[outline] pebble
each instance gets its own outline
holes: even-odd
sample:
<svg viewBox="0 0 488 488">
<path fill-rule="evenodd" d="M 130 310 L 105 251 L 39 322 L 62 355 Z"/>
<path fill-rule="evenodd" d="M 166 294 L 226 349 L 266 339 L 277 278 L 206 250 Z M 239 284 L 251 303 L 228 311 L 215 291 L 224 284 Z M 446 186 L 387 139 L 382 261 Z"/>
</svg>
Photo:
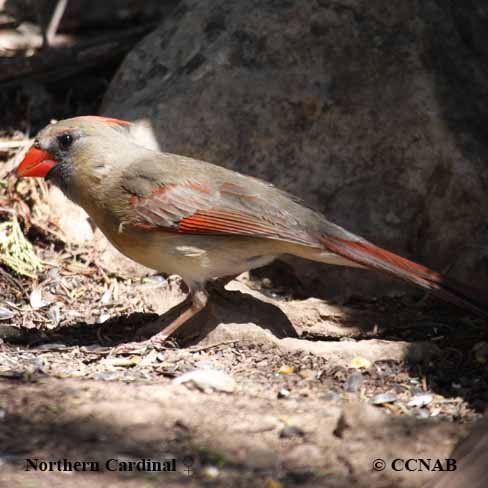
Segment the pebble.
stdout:
<svg viewBox="0 0 488 488">
<path fill-rule="evenodd" d="M 297 426 L 286 426 L 280 431 L 279 436 L 280 438 L 284 438 L 303 437 L 305 434 L 303 430 Z"/>
<path fill-rule="evenodd" d="M 381 405 L 387 403 L 393 403 L 397 401 L 397 396 L 391 393 L 382 393 L 375 395 L 372 399 L 372 404 L 375 405 Z"/>
<path fill-rule="evenodd" d="M 202 476 L 207 479 L 214 479 L 218 477 L 220 473 L 220 470 L 215 466 L 206 466 L 202 468 L 201 473 Z"/>
<path fill-rule="evenodd" d="M 7 320 L 11 319 L 14 315 L 14 313 L 10 310 L 6 308 L 2 307 L 0 307 L 0 320 Z"/>
<path fill-rule="evenodd" d="M 409 401 L 407 405 L 410 407 L 423 407 L 429 404 L 433 401 L 433 396 L 430 394 L 420 394 L 415 396 Z"/>
<path fill-rule="evenodd" d="M 183 374 L 172 381 L 174 385 L 190 383 L 194 385 L 199 389 L 207 393 L 213 390 L 228 393 L 234 392 L 236 385 L 235 380 L 229 375 L 223 371 L 211 369 L 197 369 Z"/>
<path fill-rule="evenodd" d="M 290 392 L 290 391 L 285 388 L 281 389 L 280 389 L 277 395 L 277 398 L 280 399 L 284 399 L 289 397 L 291 393 Z"/>
<path fill-rule="evenodd" d="M 98 325 L 99 324 L 102 324 L 107 321 L 110 317 L 111 316 L 107 313 L 102 313 L 97 320 Z"/>
<path fill-rule="evenodd" d="M 155 275 L 151 276 L 148 276 L 143 279 L 143 283 L 148 285 L 159 286 L 164 284 L 168 281 L 167 280 L 166 278 L 160 275 Z"/>
</svg>

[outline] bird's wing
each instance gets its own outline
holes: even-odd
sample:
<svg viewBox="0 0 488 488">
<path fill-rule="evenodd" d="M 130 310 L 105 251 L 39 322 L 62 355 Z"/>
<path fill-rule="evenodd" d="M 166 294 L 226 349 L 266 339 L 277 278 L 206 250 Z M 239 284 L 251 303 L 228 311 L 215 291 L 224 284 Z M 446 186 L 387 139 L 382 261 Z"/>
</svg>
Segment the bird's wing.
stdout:
<svg viewBox="0 0 488 488">
<path fill-rule="evenodd" d="M 230 235 L 261 237 L 320 247 L 317 240 L 308 233 L 305 226 L 293 208 L 303 209 L 291 197 L 270 185 L 259 180 L 234 173 L 231 180 L 201 178 L 197 181 L 189 179 L 153 184 L 148 188 L 147 175 L 142 176 L 144 180 L 138 184 L 133 178 L 130 185 L 125 184 L 125 190 L 128 194 L 130 205 L 130 224 L 143 229 L 153 231 L 167 231 L 185 234 Z M 145 191 L 140 191 L 141 186 L 145 186 Z"/>
</svg>

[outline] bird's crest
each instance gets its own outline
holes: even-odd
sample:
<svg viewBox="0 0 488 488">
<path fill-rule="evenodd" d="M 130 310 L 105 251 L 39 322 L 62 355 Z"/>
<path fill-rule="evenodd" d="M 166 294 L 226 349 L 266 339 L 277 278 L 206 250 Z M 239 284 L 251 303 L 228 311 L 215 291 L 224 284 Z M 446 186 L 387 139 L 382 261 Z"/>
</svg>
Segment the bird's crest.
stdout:
<svg viewBox="0 0 488 488">
<path fill-rule="evenodd" d="M 129 121 L 113 118 L 101 116 L 82 116 L 84 117 L 79 117 L 84 119 L 89 120 L 97 121 L 109 124 L 115 124 L 121 126 L 130 126 L 131 124 Z"/>
</svg>

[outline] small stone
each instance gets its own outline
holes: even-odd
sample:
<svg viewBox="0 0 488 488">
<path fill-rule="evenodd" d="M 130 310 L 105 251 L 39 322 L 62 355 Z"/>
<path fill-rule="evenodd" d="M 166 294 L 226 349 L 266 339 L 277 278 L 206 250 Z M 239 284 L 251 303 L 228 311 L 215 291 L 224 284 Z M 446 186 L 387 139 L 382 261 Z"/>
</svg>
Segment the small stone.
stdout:
<svg viewBox="0 0 488 488">
<path fill-rule="evenodd" d="M 59 272 L 59 268 L 57 267 L 52 267 L 47 273 L 47 277 L 51 280 L 58 280 L 59 278 L 60 273 Z"/>
<path fill-rule="evenodd" d="M 372 400 L 372 404 L 375 405 L 380 405 L 388 403 L 393 403 L 397 401 L 397 396 L 392 393 L 382 393 L 374 396 Z"/>
<path fill-rule="evenodd" d="M 357 392 L 363 381 L 363 377 L 362 373 L 358 372 L 354 372 L 356 373 L 351 374 L 346 381 L 345 386 L 345 390 L 352 393 Z"/>
<path fill-rule="evenodd" d="M 291 394 L 290 391 L 285 388 L 281 389 L 280 389 L 277 395 L 278 400 L 279 399 L 282 399 L 289 398 L 290 394 Z"/>
<path fill-rule="evenodd" d="M 167 279 L 164 277 L 160 275 L 153 275 L 144 278 L 143 281 L 144 284 L 155 286 L 160 286 L 166 283 Z"/>
<path fill-rule="evenodd" d="M 303 430 L 297 426 L 286 426 L 280 431 L 279 436 L 280 438 L 284 438 L 303 437 L 305 434 Z"/>
<path fill-rule="evenodd" d="M 220 474 L 220 470 L 215 466 L 204 466 L 201 471 L 201 474 L 204 478 L 209 479 L 216 479 Z"/>
<path fill-rule="evenodd" d="M 433 401 L 433 396 L 430 394 L 421 394 L 415 396 L 409 401 L 407 405 L 410 407 L 424 407 L 429 404 Z"/>
<path fill-rule="evenodd" d="M 98 325 L 99 324 L 102 324 L 107 321 L 110 317 L 110 315 L 106 313 L 102 313 L 97 320 Z"/>
<path fill-rule="evenodd" d="M 46 358 L 44 357 L 36 357 L 31 363 L 34 371 L 37 372 L 44 373 L 42 374 L 47 374 L 47 371 L 49 364 Z"/>
<path fill-rule="evenodd" d="M 100 303 L 103 305 L 107 305 L 110 301 L 112 297 L 112 289 L 110 288 L 108 288 L 103 294 L 100 300 Z"/>
<path fill-rule="evenodd" d="M 194 385 L 199 389 L 207 393 L 212 390 L 229 393 L 235 392 L 236 384 L 235 380 L 228 374 L 222 371 L 210 369 L 197 369 L 179 376 L 173 380 L 173 384 L 183 384 L 190 383 Z"/>
<path fill-rule="evenodd" d="M 11 319 L 14 315 L 14 313 L 10 310 L 6 308 L 2 307 L 0 307 L 0 320 L 7 320 Z"/>
<path fill-rule="evenodd" d="M 430 413 L 430 417 L 434 417 L 438 416 L 441 412 L 441 408 L 438 407 L 436 408 L 431 409 Z"/>
</svg>

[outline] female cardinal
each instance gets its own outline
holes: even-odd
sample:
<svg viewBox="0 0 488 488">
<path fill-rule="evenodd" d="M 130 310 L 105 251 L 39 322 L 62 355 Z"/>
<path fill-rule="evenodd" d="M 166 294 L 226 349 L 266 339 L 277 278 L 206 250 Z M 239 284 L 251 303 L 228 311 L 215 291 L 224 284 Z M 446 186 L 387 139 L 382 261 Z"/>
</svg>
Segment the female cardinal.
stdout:
<svg viewBox="0 0 488 488">
<path fill-rule="evenodd" d="M 158 152 L 139 146 L 129 134 L 130 122 L 95 116 L 84 116 L 61 121 L 46 127 L 38 134 L 33 146 L 16 170 L 17 176 L 45 177 L 60 187 L 69 198 L 85 209 L 95 223 L 119 251 L 136 261 L 161 272 L 180 275 L 189 287 L 190 306 L 173 322 L 150 340 L 150 344 L 161 343 L 188 319 L 205 307 L 207 300 L 206 283 L 210 279 L 235 275 L 266 264 L 283 254 L 290 254 L 325 263 L 370 268 L 390 274 L 433 292 L 441 298 L 472 311 L 486 318 L 488 310 L 471 290 L 427 268 L 382 249 L 330 222 L 317 212 L 301 204 L 297 199 L 266 182 L 205 162 L 174 154 Z"/>
</svg>

